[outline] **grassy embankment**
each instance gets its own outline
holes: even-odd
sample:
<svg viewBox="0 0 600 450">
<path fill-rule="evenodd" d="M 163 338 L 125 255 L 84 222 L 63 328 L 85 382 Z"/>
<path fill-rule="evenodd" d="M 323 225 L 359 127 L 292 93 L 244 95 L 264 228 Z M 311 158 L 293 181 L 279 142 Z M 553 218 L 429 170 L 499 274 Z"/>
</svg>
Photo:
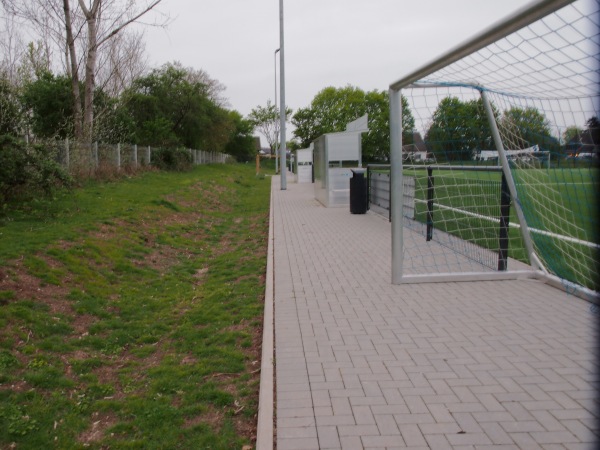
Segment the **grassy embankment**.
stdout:
<svg viewBox="0 0 600 450">
<path fill-rule="evenodd" d="M 241 448 L 252 443 L 256 423 L 268 218 L 270 178 L 256 177 L 252 165 L 201 166 L 188 173 L 150 173 L 113 183 L 94 183 L 60 196 L 56 201 L 36 203 L 0 218 L 0 448 L 34 449 L 47 448 Z"/>
</svg>

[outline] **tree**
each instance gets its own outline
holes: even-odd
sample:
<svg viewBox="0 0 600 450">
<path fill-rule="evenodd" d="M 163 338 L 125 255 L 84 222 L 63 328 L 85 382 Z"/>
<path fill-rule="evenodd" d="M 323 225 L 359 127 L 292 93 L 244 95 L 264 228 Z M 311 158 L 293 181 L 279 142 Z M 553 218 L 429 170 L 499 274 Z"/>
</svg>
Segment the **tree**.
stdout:
<svg viewBox="0 0 600 450">
<path fill-rule="evenodd" d="M 126 106 L 131 118 L 131 140 L 146 145 L 181 146 L 199 149 L 223 150 L 230 138 L 234 127 L 229 113 L 210 98 L 209 87 L 190 76 L 191 69 L 186 69 L 177 64 L 165 64 L 161 68 L 155 69 L 146 76 L 135 80 L 131 88 L 124 95 L 128 100 Z"/>
<path fill-rule="evenodd" d="M 309 107 L 298 109 L 291 120 L 295 127 L 294 135 L 300 140 L 301 147 L 307 147 L 317 138 L 325 133 L 340 132 L 345 130 L 348 123 L 365 114 L 369 114 L 369 131 L 363 139 L 363 161 L 388 161 L 390 152 L 389 125 L 389 97 L 387 92 L 374 90 L 366 93 L 359 88 L 352 86 L 341 88 L 327 87 L 320 91 L 314 98 Z M 403 138 L 405 142 L 412 142 L 412 131 L 414 127 L 414 119 L 408 105 L 406 98 L 402 97 L 403 129 Z"/>
<path fill-rule="evenodd" d="M 257 153 L 256 143 L 255 139 L 252 135 L 254 128 L 253 124 L 249 119 L 244 119 L 242 115 L 236 111 L 230 111 L 229 114 L 230 119 L 233 124 L 233 129 L 229 141 L 225 147 L 225 153 L 226 153 L 234 157 L 240 162 L 244 162 L 253 160 Z"/>
<path fill-rule="evenodd" d="M 568 126 L 563 133 L 562 136 L 563 141 L 567 147 L 575 143 L 579 144 L 581 135 L 584 131 L 582 129 L 576 126 Z"/>
<path fill-rule="evenodd" d="M 542 146 L 548 143 L 548 138 L 552 137 L 550 127 L 550 122 L 538 109 L 531 107 L 522 108 L 518 107 L 512 107 L 503 113 L 499 125 L 507 141 L 504 146 L 508 149 L 516 149 L 514 150 L 526 149 L 534 145 L 538 145 Z"/>
<path fill-rule="evenodd" d="M 363 143 L 363 160 L 367 161 L 382 162 L 389 162 L 390 156 L 390 133 L 389 114 L 390 110 L 389 97 L 388 92 L 375 90 L 365 93 L 365 112 L 369 118 L 369 132 L 364 136 Z M 413 143 L 414 118 L 410 110 L 406 97 L 402 96 L 401 100 L 402 104 L 402 139 L 404 145 Z"/>
<path fill-rule="evenodd" d="M 96 85 L 95 81 L 98 52 L 99 47 L 115 36 L 126 27 L 146 14 L 163 0 L 146 0 L 141 7 L 131 0 L 124 9 L 113 6 L 119 3 L 108 0 L 90 0 L 91 4 L 86 5 L 85 0 L 77 0 L 87 24 L 87 53 L 85 57 L 85 67 L 84 100 L 82 136 L 85 141 L 90 141 L 92 136 L 93 120 L 93 104 Z M 65 17 L 68 17 L 67 7 L 69 0 L 63 0 L 65 5 Z M 67 38 L 69 47 L 73 46 L 73 40 Z M 106 28 L 101 25 L 108 24 Z"/>
<path fill-rule="evenodd" d="M 566 152 L 572 155 L 579 153 L 598 153 L 600 148 L 600 122 L 595 115 L 586 121 L 586 129 L 584 130 L 576 126 L 569 126 L 563 133 L 563 139 L 565 144 Z"/>
<path fill-rule="evenodd" d="M 66 71 L 71 80 L 72 95 L 73 129 L 76 138 L 89 142 L 92 138 L 98 55 L 104 46 L 121 33 L 130 25 L 154 9 L 163 0 L 79 0 L 72 6 L 73 0 L 1 0 L 3 5 L 9 13 L 26 19 L 42 34 L 51 38 L 64 55 Z M 83 52 L 82 60 L 78 59 L 78 49 Z M 84 68 L 80 74 L 80 67 Z"/>
<path fill-rule="evenodd" d="M 120 33 L 112 38 L 106 45 L 104 51 L 99 53 L 98 60 L 98 67 L 96 79 L 96 93 L 99 89 L 104 93 L 112 98 L 116 98 L 131 85 L 134 80 L 144 75 L 148 69 L 147 59 L 145 53 L 145 44 L 143 40 L 144 35 L 140 32 L 130 32 L 126 33 Z M 97 117 L 97 113 L 103 113 L 96 110 L 94 116 Z"/>
<path fill-rule="evenodd" d="M 18 134 L 21 130 L 22 121 L 21 106 L 18 98 L 16 89 L 11 83 L 8 75 L 0 72 L 0 135 L 8 134 L 13 136 Z"/>
<path fill-rule="evenodd" d="M 250 114 L 248 115 L 248 119 L 253 125 L 266 139 L 271 150 L 271 154 L 273 154 L 277 143 L 279 142 L 280 118 L 280 113 L 278 108 L 268 100 L 265 107 L 259 105 L 256 108 L 252 109 Z M 291 109 L 286 107 L 286 123 L 288 118 L 292 113 Z"/>
<path fill-rule="evenodd" d="M 71 80 L 65 76 L 56 76 L 49 72 L 45 72 L 36 80 L 23 87 L 22 101 L 29 114 L 29 120 L 32 132 L 38 137 L 53 138 L 58 137 L 63 139 L 72 135 L 73 129 L 72 115 L 73 111 L 72 91 L 70 87 Z"/>
<path fill-rule="evenodd" d="M 588 139 L 585 143 L 593 147 L 595 152 L 597 153 L 600 145 L 600 122 L 596 116 L 592 116 L 586 123 L 588 135 Z"/>
<path fill-rule="evenodd" d="M 365 93 L 359 88 L 350 85 L 342 88 L 328 87 L 321 90 L 313 99 L 308 108 L 298 110 L 292 119 L 292 122 L 296 128 L 294 135 L 299 138 L 302 146 L 307 147 L 317 138 L 326 133 L 344 131 L 347 124 L 365 114 Z"/>
<path fill-rule="evenodd" d="M 462 101 L 455 97 L 447 97 L 440 102 L 432 117 L 432 122 L 427 131 L 425 137 L 426 143 L 433 153 L 438 161 L 462 161 L 471 160 L 480 150 L 494 148 L 488 121 L 481 99 L 476 100 Z M 498 116 L 495 107 L 493 112 Z"/>
<path fill-rule="evenodd" d="M 24 51 L 24 45 L 16 23 L 13 17 L 2 14 L 2 10 L 0 7 L 0 19 L 3 22 L 0 28 L 0 54 L 2 59 L 0 61 L 0 72 L 2 72 L 2 77 L 7 80 L 10 84 L 17 85 L 18 81 L 18 66 Z"/>
</svg>

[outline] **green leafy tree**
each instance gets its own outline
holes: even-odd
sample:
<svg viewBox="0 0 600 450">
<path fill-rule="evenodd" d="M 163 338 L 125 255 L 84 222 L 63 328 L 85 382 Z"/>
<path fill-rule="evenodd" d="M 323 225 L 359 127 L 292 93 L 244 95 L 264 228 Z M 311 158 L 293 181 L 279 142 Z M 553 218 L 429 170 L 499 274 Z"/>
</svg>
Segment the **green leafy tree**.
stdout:
<svg viewBox="0 0 600 450">
<path fill-rule="evenodd" d="M 315 96 L 308 108 L 298 110 L 292 119 L 292 122 L 296 128 L 294 135 L 299 138 L 302 146 L 307 147 L 318 137 L 326 133 L 337 132 L 345 130 L 346 124 L 365 114 L 365 92 L 355 86 L 347 86 L 343 88 L 326 87 Z"/>
<path fill-rule="evenodd" d="M 179 146 L 217 151 L 221 151 L 229 140 L 233 127 L 229 112 L 217 104 L 210 96 L 209 86 L 191 76 L 190 71 L 176 64 L 165 64 L 160 68 L 153 70 L 149 75 L 135 80 L 131 89 L 125 94 L 128 99 L 127 107 L 131 116 L 131 141 L 146 145 Z"/>
<path fill-rule="evenodd" d="M 94 141 L 112 143 L 118 143 L 131 142 L 131 131 L 133 128 L 133 120 L 127 109 L 125 97 L 112 97 L 103 90 L 98 89 L 94 96 L 94 104 L 95 110 L 94 114 L 93 135 Z"/>
<path fill-rule="evenodd" d="M 225 148 L 225 153 L 233 156 L 240 162 L 250 161 L 256 156 L 258 149 L 256 145 L 256 141 L 252 134 L 254 130 L 254 125 L 250 120 L 244 119 L 242 115 L 236 111 L 231 111 L 229 114 L 233 127 L 230 139 Z"/>
<path fill-rule="evenodd" d="M 520 108 L 522 107 L 513 107 L 503 113 L 499 124 L 503 136 L 506 141 L 504 145 L 508 149 L 516 149 L 514 150 L 526 149 L 535 145 L 542 147 L 547 147 L 552 141 L 552 137 L 549 120 L 537 109 L 532 107 Z"/>
<path fill-rule="evenodd" d="M 37 79 L 24 86 L 22 97 L 23 104 L 27 110 L 32 131 L 36 136 L 46 138 L 65 138 L 73 135 L 73 104 L 71 86 L 71 80 L 65 76 L 57 76 L 49 72 L 43 72 Z"/>
<path fill-rule="evenodd" d="M 425 140 L 428 146 L 438 161 L 465 161 L 470 160 L 481 150 L 494 148 L 491 133 L 483 104 L 481 99 L 476 100 L 462 101 L 455 97 L 447 97 L 440 102 L 432 117 L 432 122 L 425 135 Z M 499 115 L 494 108 L 495 116 Z"/>
<path fill-rule="evenodd" d="M 563 133 L 563 140 L 565 144 L 566 152 L 573 155 L 579 152 L 584 152 L 597 153 L 600 146 L 600 122 L 597 117 L 594 116 L 586 121 L 586 129 L 582 129 L 576 126 L 569 126 Z"/>
<path fill-rule="evenodd" d="M 582 129 L 576 126 L 568 126 L 564 131 L 562 135 L 563 142 L 567 145 L 572 142 L 574 141 L 578 141 L 583 131 Z"/>
<path fill-rule="evenodd" d="M 372 161 L 385 162 L 389 161 L 390 152 L 389 97 L 388 92 L 375 90 L 365 93 L 365 113 L 367 113 L 369 118 L 369 132 L 363 137 L 363 159 L 366 161 Z M 413 142 L 414 119 L 411 112 L 406 98 L 402 96 L 403 126 L 403 144 L 409 144 Z"/>
<path fill-rule="evenodd" d="M 0 204 L 11 201 L 29 199 L 41 194 L 49 196 L 58 188 L 71 186 L 72 180 L 66 172 L 54 159 L 49 146 L 42 146 L 38 145 L 28 146 L 13 136 L 0 135 Z"/>
<path fill-rule="evenodd" d="M 389 159 L 389 97 L 387 92 L 374 90 L 366 93 L 359 88 L 352 86 L 342 88 L 328 87 L 320 91 L 314 98 L 309 107 L 300 109 L 295 113 L 292 122 L 296 127 L 294 133 L 299 140 L 302 147 L 308 147 L 310 143 L 323 134 L 327 133 L 344 131 L 348 123 L 365 114 L 369 114 L 369 131 L 363 139 L 363 161 L 385 161 Z M 412 143 L 412 131 L 414 127 L 414 119 L 410 111 L 407 100 L 403 96 L 402 100 L 403 118 L 403 139 L 408 143 Z"/>
</svg>

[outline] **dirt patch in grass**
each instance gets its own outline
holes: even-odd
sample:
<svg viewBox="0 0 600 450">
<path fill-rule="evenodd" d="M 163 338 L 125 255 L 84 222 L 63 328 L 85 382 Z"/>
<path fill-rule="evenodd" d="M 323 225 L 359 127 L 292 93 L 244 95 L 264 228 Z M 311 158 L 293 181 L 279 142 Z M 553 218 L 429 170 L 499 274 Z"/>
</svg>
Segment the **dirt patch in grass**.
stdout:
<svg viewBox="0 0 600 450">
<path fill-rule="evenodd" d="M 50 313 L 54 315 L 70 315 L 73 313 L 70 302 L 65 298 L 69 291 L 66 286 L 59 286 L 42 282 L 38 277 L 31 275 L 21 260 L 17 260 L 10 263 L 0 270 L 0 291 L 10 291 L 15 294 L 8 302 L 15 302 L 25 300 L 30 300 L 41 303 L 48 306 Z"/>
<path fill-rule="evenodd" d="M 78 436 L 78 441 L 80 442 L 85 446 L 101 441 L 104 438 L 106 430 L 118 423 L 118 419 L 115 414 L 108 412 L 93 412 L 91 416 L 91 424 L 89 428 Z"/>
</svg>

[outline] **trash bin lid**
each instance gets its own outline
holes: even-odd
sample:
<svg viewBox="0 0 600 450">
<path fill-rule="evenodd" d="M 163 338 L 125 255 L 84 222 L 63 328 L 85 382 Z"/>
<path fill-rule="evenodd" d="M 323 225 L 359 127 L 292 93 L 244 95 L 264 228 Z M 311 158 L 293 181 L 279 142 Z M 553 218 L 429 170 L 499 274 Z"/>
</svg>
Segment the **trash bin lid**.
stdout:
<svg viewBox="0 0 600 450">
<path fill-rule="evenodd" d="M 362 174 L 366 173 L 366 169 L 362 168 L 355 168 L 351 169 L 351 171 L 356 174 Z"/>
</svg>

